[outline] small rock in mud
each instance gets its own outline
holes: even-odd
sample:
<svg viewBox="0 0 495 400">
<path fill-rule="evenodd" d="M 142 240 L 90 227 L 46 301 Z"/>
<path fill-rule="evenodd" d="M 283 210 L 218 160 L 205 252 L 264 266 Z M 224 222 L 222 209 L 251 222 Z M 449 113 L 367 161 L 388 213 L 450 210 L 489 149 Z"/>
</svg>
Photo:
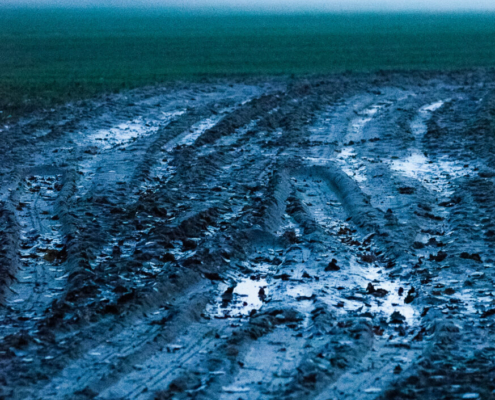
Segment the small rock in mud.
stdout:
<svg viewBox="0 0 495 400">
<path fill-rule="evenodd" d="M 19 202 L 17 206 L 16 205 L 16 210 L 21 211 L 27 206 L 27 204 L 22 202 Z"/>
<path fill-rule="evenodd" d="M 339 231 L 336 233 L 339 235 L 349 235 L 353 233 L 354 233 L 354 231 L 347 227 L 340 227 Z"/>
<path fill-rule="evenodd" d="M 400 312 L 396 311 L 394 311 L 391 315 L 390 319 L 390 323 L 393 324 L 401 324 L 405 322 L 405 318 Z"/>
<path fill-rule="evenodd" d="M 465 259 L 469 259 L 477 262 L 480 263 L 482 262 L 482 260 L 479 254 L 474 253 L 472 254 L 466 253 L 468 252 L 463 252 L 462 254 L 461 252 L 460 258 Z"/>
<path fill-rule="evenodd" d="M 167 262 L 172 262 L 176 260 L 175 256 L 171 253 L 166 253 L 160 257 L 160 261 Z M 206 276 L 206 273 L 205 276 L 209 279 L 211 279 Z"/>
<path fill-rule="evenodd" d="M 422 217 L 436 221 L 443 221 L 443 217 L 438 216 L 433 214 L 430 212 L 420 212 L 416 211 L 415 214 L 421 217 Z"/>
<path fill-rule="evenodd" d="M 495 177 L 495 172 L 490 170 L 484 170 L 482 171 L 481 171 L 477 174 L 482 178 L 491 178 Z"/>
<path fill-rule="evenodd" d="M 230 286 L 232 287 L 227 288 L 225 292 L 222 294 L 221 299 L 222 297 L 222 302 L 227 304 L 231 301 L 232 301 L 234 289 L 235 289 L 235 286 Z"/>
<path fill-rule="evenodd" d="M 383 330 L 380 326 L 373 326 L 373 330 L 372 328 L 374 334 L 378 336 L 383 336 L 384 332 L 384 328 Z"/>
<path fill-rule="evenodd" d="M 447 253 L 442 251 L 441 251 L 436 255 L 430 254 L 429 258 L 431 262 L 432 261 L 440 262 L 444 261 L 447 257 Z"/>
<path fill-rule="evenodd" d="M 213 281 L 221 281 L 223 280 L 218 273 L 204 273 L 205 277 L 210 280 Z"/>
<path fill-rule="evenodd" d="M 297 295 L 296 300 L 299 301 L 316 300 L 316 296 L 317 295 L 313 294 L 310 296 L 298 296 Z"/>
<path fill-rule="evenodd" d="M 409 290 L 407 295 L 405 299 L 404 298 L 404 303 L 406 304 L 410 304 L 416 298 L 415 294 L 415 290 L 414 287 Z"/>
<path fill-rule="evenodd" d="M 485 318 L 495 315 L 495 309 L 489 309 L 482 313 L 481 318 Z"/>
<path fill-rule="evenodd" d="M 441 247 L 445 246 L 445 244 L 441 242 L 440 242 L 435 238 L 430 238 L 428 241 L 428 246 L 437 247 Z"/>
<path fill-rule="evenodd" d="M 317 381 L 317 374 L 315 373 L 311 373 L 303 376 L 303 381 L 307 383 L 316 383 Z"/>
<path fill-rule="evenodd" d="M 98 154 L 98 147 L 94 146 L 90 146 L 92 147 L 88 147 L 85 151 L 84 149 L 84 153 L 92 155 L 94 155 Z"/>
<path fill-rule="evenodd" d="M 325 271 L 339 271 L 340 269 L 341 268 L 337 265 L 337 261 L 336 259 L 332 259 L 330 263 L 329 263 L 325 269 Z"/>
<path fill-rule="evenodd" d="M 286 273 L 282 273 L 284 274 L 279 274 L 274 276 L 275 279 L 280 279 L 284 281 L 288 281 L 289 280 L 291 276 L 288 274 Z"/>
<path fill-rule="evenodd" d="M 60 262 L 64 261 L 67 257 L 67 252 L 65 248 L 65 247 L 60 250 L 52 249 L 48 249 L 43 257 L 46 261 L 51 262 L 59 261 Z"/>
<path fill-rule="evenodd" d="M 366 253 L 368 254 L 362 254 L 361 256 L 361 260 L 364 262 L 368 263 L 372 263 L 376 261 L 377 259 L 377 258 L 374 254 L 370 253 Z"/>
<path fill-rule="evenodd" d="M 299 241 L 299 239 L 296 232 L 293 230 L 288 230 L 283 234 L 283 238 L 285 238 L 289 243 L 294 244 L 298 243 Z"/>
<path fill-rule="evenodd" d="M 400 186 L 399 191 L 400 194 L 411 195 L 415 193 L 415 188 L 411 187 L 401 187 Z"/>
<path fill-rule="evenodd" d="M 380 288 L 375 288 L 373 284 L 371 283 L 369 283 L 366 290 L 367 290 L 367 293 L 372 295 L 376 297 L 385 297 L 388 293 L 388 291 L 384 289 Z"/>
</svg>

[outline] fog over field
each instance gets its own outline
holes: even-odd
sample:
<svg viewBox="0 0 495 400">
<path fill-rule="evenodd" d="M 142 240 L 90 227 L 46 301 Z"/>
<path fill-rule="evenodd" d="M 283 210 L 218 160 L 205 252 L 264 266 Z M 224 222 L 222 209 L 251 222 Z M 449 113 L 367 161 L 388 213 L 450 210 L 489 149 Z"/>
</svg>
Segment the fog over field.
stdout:
<svg viewBox="0 0 495 400">
<path fill-rule="evenodd" d="M 230 10 L 295 11 L 387 11 L 455 11 L 463 10 L 470 11 L 478 11 L 495 10 L 495 2 L 488 0 L 475 0 L 471 1 L 459 0 L 418 0 L 414 1 L 402 0 L 376 0 L 372 1 L 360 0 L 272 0 L 268 1 L 258 0 L 137 0 L 81 0 L 77 1 L 71 0 L 0 0 L 0 5 L 13 6 L 48 6 L 81 7 L 91 6 L 132 7 L 162 6 L 174 8 L 208 10 Z"/>
</svg>

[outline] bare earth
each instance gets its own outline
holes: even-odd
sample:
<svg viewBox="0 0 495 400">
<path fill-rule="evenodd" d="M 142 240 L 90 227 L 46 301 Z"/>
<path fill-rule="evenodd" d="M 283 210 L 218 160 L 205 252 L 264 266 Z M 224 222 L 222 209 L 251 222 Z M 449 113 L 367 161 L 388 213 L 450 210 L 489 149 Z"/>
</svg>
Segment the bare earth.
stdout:
<svg viewBox="0 0 495 400">
<path fill-rule="evenodd" d="M 0 129 L 0 280 L 4 307 L 0 308 L 0 399 L 320 399 L 495 399 L 495 264 L 495 72 L 480 70 L 471 72 L 345 75 L 300 79 L 278 78 L 186 84 L 147 88 L 75 104 L 33 115 Z"/>
</svg>

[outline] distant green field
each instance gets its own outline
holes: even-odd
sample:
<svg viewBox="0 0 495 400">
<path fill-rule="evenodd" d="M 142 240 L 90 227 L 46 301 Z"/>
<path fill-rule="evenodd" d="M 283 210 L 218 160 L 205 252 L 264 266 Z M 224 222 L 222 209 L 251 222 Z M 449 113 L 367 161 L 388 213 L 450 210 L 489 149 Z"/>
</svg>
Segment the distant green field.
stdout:
<svg viewBox="0 0 495 400">
<path fill-rule="evenodd" d="M 110 91 L 179 78 L 196 79 L 201 76 L 327 73 L 347 70 L 364 71 L 383 69 L 449 69 L 495 66 L 495 14 L 336 14 L 314 15 L 188 15 L 162 10 L 110 10 L 0 9 L 0 102 L 1 118 L 27 111 L 34 107 L 45 106 L 103 91 Z"/>
</svg>

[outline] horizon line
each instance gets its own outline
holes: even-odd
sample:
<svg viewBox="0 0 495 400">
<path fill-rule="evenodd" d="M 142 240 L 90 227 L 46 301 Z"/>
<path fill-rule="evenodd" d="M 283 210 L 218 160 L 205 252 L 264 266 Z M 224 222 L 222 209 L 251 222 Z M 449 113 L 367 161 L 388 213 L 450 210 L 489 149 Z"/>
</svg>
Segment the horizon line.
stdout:
<svg viewBox="0 0 495 400">
<path fill-rule="evenodd" d="M 265 8 L 260 9 L 252 7 L 204 6 L 198 6 L 186 7 L 154 4 L 142 5 L 131 4 L 111 5 L 85 4 L 72 4 L 68 5 L 52 4 L 30 4 L 26 3 L 18 4 L 10 3 L 4 4 L 0 3 L 0 9 L 21 10 L 31 9 L 36 10 L 42 9 L 61 10 L 137 10 L 141 11 L 154 10 L 177 12 L 188 14 L 250 14 L 255 15 L 264 14 L 268 15 L 293 14 L 321 15 L 330 14 L 495 14 L 495 6 L 492 8 L 458 8 L 454 9 L 438 8 L 430 8 L 426 9 L 416 8 L 375 8 L 360 9 L 358 8 L 347 8 L 333 9 L 329 8 L 290 7 L 285 9 L 281 7 Z"/>
</svg>

